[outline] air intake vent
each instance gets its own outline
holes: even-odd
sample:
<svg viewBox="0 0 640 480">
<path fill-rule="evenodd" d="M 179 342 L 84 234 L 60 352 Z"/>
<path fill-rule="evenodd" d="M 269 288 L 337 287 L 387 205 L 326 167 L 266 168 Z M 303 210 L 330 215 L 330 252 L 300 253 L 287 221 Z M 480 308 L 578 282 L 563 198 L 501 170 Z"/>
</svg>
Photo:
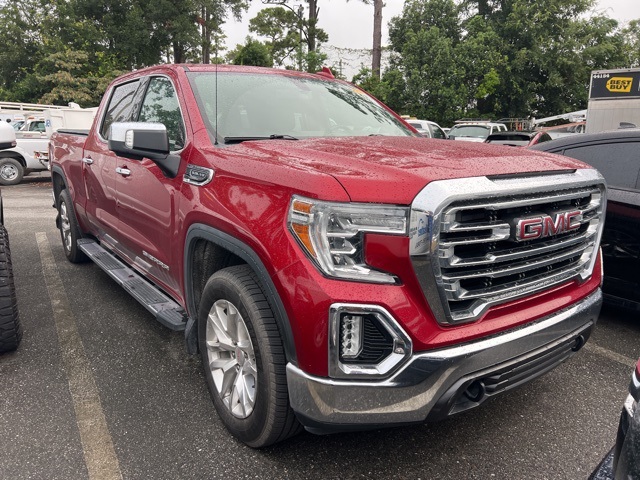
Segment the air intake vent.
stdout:
<svg viewBox="0 0 640 480">
<path fill-rule="evenodd" d="M 520 189 L 514 188 L 513 180 L 499 180 L 479 179 L 476 187 L 464 189 L 453 188 L 460 180 L 438 182 L 440 192 L 452 191 L 452 198 L 440 198 L 440 203 L 431 210 L 420 202 L 434 198 L 424 193 L 435 185 L 430 183 L 414 202 L 412 216 L 412 259 L 428 300 L 441 323 L 457 324 L 476 320 L 491 306 L 507 302 L 576 278 L 586 279 L 591 274 L 598 248 L 605 205 L 604 186 L 594 170 L 580 170 L 571 174 L 520 179 Z M 419 240 L 418 226 L 428 224 L 429 242 Z M 590 182 L 584 182 L 581 176 L 592 177 Z"/>
</svg>

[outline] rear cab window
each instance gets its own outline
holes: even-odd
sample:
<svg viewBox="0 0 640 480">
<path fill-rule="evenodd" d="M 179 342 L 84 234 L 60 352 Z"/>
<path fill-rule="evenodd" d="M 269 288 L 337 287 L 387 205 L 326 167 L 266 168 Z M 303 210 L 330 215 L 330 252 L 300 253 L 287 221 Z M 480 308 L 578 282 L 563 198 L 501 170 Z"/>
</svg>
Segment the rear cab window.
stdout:
<svg viewBox="0 0 640 480">
<path fill-rule="evenodd" d="M 136 80 L 115 86 L 112 93 L 103 118 L 100 130 L 100 134 L 103 139 L 109 139 L 109 130 L 112 123 L 117 122 L 123 122 L 131 120 L 133 108 L 133 100 L 140 82 L 138 78 Z"/>
</svg>

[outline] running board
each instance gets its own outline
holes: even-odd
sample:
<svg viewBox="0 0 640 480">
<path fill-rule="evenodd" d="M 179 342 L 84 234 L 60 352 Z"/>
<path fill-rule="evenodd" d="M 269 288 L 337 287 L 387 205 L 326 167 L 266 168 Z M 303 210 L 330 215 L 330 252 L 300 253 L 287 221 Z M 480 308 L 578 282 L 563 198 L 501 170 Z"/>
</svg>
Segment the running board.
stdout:
<svg viewBox="0 0 640 480">
<path fill-rule="evenodd" d="M 132 269 L 128 267 L 112 254 L 93 240 L 84 238 L 77 241 L 78 247 L 95 263 L 130 294 L 150 312 L 151 312 L 160 323 L 174 331 L 184 331 L 186 326 L 187 316 L 182 307 Z"/>
</svg>

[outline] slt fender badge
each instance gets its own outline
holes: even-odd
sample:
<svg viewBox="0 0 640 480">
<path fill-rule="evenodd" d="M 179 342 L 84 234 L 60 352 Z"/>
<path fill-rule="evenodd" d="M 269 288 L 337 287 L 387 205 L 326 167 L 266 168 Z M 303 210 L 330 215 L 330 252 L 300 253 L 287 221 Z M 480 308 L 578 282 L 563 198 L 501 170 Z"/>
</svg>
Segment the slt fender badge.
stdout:
<svg viewBox="0 0 640 480">
<path fill-rule="evenodd" d="M 212 169 L 195 165 L 188 164 L 185 173 L 183 177 L 184 182 L 190 184 L 197 186 L 202 186 L 206 185 L 211 182 L 214 176 L 214 172 Z"/>
</svg>

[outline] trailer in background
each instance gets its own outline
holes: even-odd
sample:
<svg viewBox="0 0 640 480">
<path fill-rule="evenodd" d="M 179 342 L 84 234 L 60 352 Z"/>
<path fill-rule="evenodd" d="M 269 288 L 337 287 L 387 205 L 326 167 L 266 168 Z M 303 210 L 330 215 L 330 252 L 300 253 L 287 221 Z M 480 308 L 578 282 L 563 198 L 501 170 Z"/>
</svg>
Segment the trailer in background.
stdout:
<svg viewBox="0 0 640 480">
<path fill-rule="evenodd" d="M 640 127 L 640 68 L 627 69 L 603 70 L 592 71 L 587 112 L 586 133 L 594 133 L 621 128 L 636 126 Z"/>
</svg>

